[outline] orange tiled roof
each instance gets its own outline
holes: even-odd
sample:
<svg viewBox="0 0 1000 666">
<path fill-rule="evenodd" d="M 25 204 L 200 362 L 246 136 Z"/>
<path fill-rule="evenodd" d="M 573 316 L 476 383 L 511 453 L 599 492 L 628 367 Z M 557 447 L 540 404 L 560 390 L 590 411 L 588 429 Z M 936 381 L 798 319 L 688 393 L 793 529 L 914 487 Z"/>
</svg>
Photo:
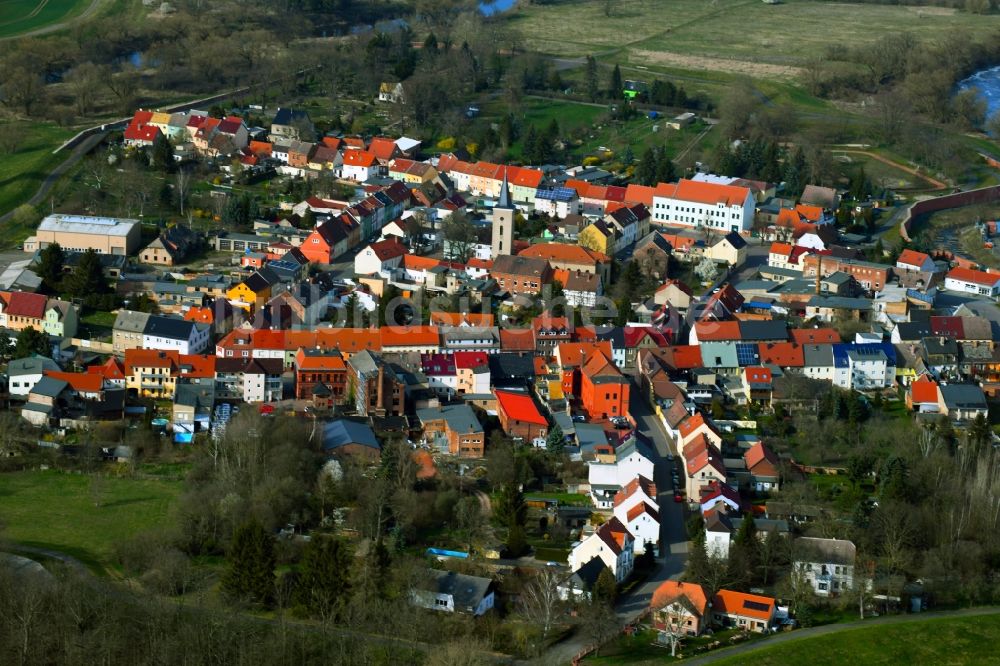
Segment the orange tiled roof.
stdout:
<svg viewBox="0 0 1000 666">
<path fill-rule="evenodd" d="M 495 319 L 492 313 L 454 313 L 439 311 L 434 311 L 430 313 L 430 324 L 437 325 L 459 326 L 463 324 L 472 326 L 493 327 Z"/>
<path fill-rule="evenodd" d="M 651 607 L 655 611 L 661 609 L 682 597 L 687 598 L 699 616 L 704 615 L 708 605 L 707 595 L 703 587 L 695 583 L 675 581 L 668 580 L 661 584 L 653 593 Z"/>
<path fill-rule="evenodd" d="M 655 196 L 712 205 L 720 203 L 731 206 L 742 205 L 750 194 L 750 189 L 743 187 L 682 179 L 675 184 L 659 183 L 655 189 Z"/>
<path fill-rule="evenodd" d="M 594 266 L 598 263 L 606 263 L 610 261 L 610 257 L 602 253 L 587 249 L 581 246 L 562 243 L 540 243 L 531 246 L 520 252 L 518 256 L 530 257 L 543 259 L 553 262 L 569 262 Z"/>
<path fill-rule="evenodd" d="M 506 352 L 513 351 L 529 351 L 533 352 L 535 349 L 534 332 L 530 329 L 514 329 L 500 328 L 500 341 L 501 349 Z"/>
<path fill-rule="evenodd" d="M 910 249 L 905 249 L 900 254 L 897 260 L 897 264 L 901 263 L 910 265 L 921 266 L 930 258 L 927 254 Z"/>
<path fill-rule="evenodd" d="M 300 370 L 346 370 L 346 363 L 343 356 L 339 354 L 326 352 L 318 352 L 302 349 L 296 353 L 296 367 Z"/>
<path fill-rule="evenodd" d="M 956 267 L 947 273 L 947 278 L 953 279 L 985 286 L 991 287 L 1000 281 L 1000 273 L 992 273 L 968 268 Z"/>
<path fill-rule="evenodd" d="M 381 344 L 383 348 L 395 346 L 437 346 L 440 340 L 437 326 L 419 325 L 421 326 L 387 326 L 379 329 L 381 336 Z"/>
<path fill-rule="evenodd" d="M 501 390 L 494 391 L 500 409 L 511 418 L 527 423 L 546 426 L 548 425 L 547 421 L 540 411 L 529 393 Z"/>
<path fill-rule="evenodd" d="M 344 153 L 343 160 L 344 166 L 370 167 L 374 165 L 376 161 L 376 156 L 370 152 L 362 150 L 350 150 Z"/>
<path fill-rule="evenodd" d="M 816 329 L 792 329 L 789 331 L 793 342 L 799 345 L 812 344 L 830 344 L 839 343 L 842 341 L 838 332 L 832 328 L 818 328 Z"/>
<path fill-rule="evenodd" d="M 939 389 L 937 384 L 930 376 L 925 374 L 910 384 L 910 395 L 912 403 L 916 404 L 923 403 L 937 403 L 939 399 Z"/>
<path fill-rule="evenodd" d="M 775 609 L 775 602 L 773 598 L 727 590 L 720 590 L 713 599 L 712 607 L 715 613 L 737 615 L 765 621 L 769 621 L 773 616 Z"/>
<path fill-rule="evenodd" d="M 739 323 L 735 321 L 698 321 L 695 325 L 698 342 L 713 341 L 727 341 L 740 340 L 741 338 Z"/>
<path fill-rule="evenodd" d="M 771 254 L 780 254 L 786 257 L 791 254 L 793 248 L 793 244 L 778 242 L 773 242 L 770 247 L 769 252 Z"/>
<path fill-rule="evenodd" d="M 781 342 L 777 343 L 759 343 L 760 363 L 773 364 L 783 368 L 792 367 L 804 367 L 804 354 L 802 346 L 793 342 Z"/>
<path fill-rule="evenodd" d="M 125 378 L 124 369 L 121 362 L 116 357 L 109 357 L 107 361 L 101 365 L 91 366 L 86 369 L 88 373 L 96 374 L 110 380 L 120 380 Z"/>
<path fill-rule="evenodd" d="M 215 374 L 215 368 L 217 357 L 213 355 L 207 355 L 189 354 L 187 355 L 179 355 L 177 363 L 180 376 L 190 378 L 214 378 Z"/>
<path fill-rule="evenodd" d="M 336 349 L 349 355 L 363 351 L 380 351 L 382 346 L 382 335 L 379 329 L 371 328 L 367 329 L 361 328 L 326 328 L 316 331 L 316 345 L 324 349 Z"/>
<path fill-rule="evenodd" d="M 167 367 L 173 370 L 176 369 L 179 356 L 179 352 L 175 350 L 158 350 L 136 349 L 127 349 L 125 353 L 124 365 L 126 375 L 132 375 L 134 367 L 153 367 L 160 368 Z"/>
<path fill-rule="evenodd" d="M 647 208 L 652 208 L 653 204 L 653 198 L 657 188 L 649 186 L 645 186 L 634 184 L 629 184 L 626 189 L 624 201 L 631 204 L 637 203 L 641 203 L 647 206 Z"/>
<path fill-rule="evenodd" d="M 50 371 L 43 373 L 47 376 L 67 382 L 75 391 L 93 393 L 100 392 L 103 386 L 104 376 L 94 373 L 81 373 Z"/>
</svg>

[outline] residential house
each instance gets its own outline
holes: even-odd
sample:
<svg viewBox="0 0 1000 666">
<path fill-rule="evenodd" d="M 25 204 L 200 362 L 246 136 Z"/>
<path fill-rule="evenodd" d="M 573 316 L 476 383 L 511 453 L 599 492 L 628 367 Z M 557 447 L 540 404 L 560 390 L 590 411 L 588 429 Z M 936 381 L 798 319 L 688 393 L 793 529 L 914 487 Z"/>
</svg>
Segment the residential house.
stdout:
<svg viewBox="0 0 1000 666">
<path fill-rule="evenodd" d="M 604 221 L 616 231 L 614 252 L 619 252 L 635 244 L 638 240 L 646 237 L 649 232 L 649 227 L 651 215 L 646 206 L 640 203 L 629 206 L 624 206 L 608 213 L 604 217 Z"/>
<path fill-rule="evenodd" d="M 856 560 L 856 548 L 853 542 L 846 540 L 808 537 L 799 537 L 793 543 L 792 567 L 802 574 L 817 596 L 825 597 L 838 596 L 854 588 L 854 571 Z"/>
<path fill-rule="evenodd" d="M 630 382 L 606 354 L 599 351 L 592 354 L 581 369 L 580 396 L 581 406 L 591 419 L 606 419 L 628 415 Z"/>
<path fill-rule="evenodd" d="M 414 604 L 427 609 L 451 613 L 458 613 L 478 617 L 484 614 L 495 606 L 495 592 L 493 583 L 490 579 L 462 574 L 450 571 L 440 571 L 431 569 L 428 573 L 427 578 L 411 591 L 411 598 Z"/>
<path fill-rule="evenodd" d="M 744 452 L 743 457 L 745 465 L 749 478 L 751 488 L 757 492 L 767 492 L 780 490 L 780 471 L 778 458 L 767 445 L 759 441 Z"/>
<path fill-rule="evenodd" d="M 568 563 L 571 571 L 577 571 L 593 559 L 599 557 L 615 576 L 615 580 L 620 583 L 628 577 L 634 567 L 634 538 L 625 526 L 616 517 L 612 517 L 596 529 L 594 533 L 574 545 L 568 557 Z"/>
<path fill-rule="evenodd" d="M 9 361 L 7 368 L 8 393 L 12 398 L 25 398 L 34 387 L 47 373 L 61 370 L 52 358 L 35 356 L 24 358 Z"/>
<path fill-rule="evenodd" d="M 188 227 L 184 225 L 174 225 L 163 232 L 140 252 L 140 259 L 143 263 L 157 265 L 174 266 L 186 259 L 198 246 L 200 242 L 199 236 Z"/>
<path fill-rule="evenodd" d="M 712 510 L 703 514 L 705 529 L 705 548 L 708 555 L 716 558 L 727 559 L 735 529 L 728 515 L 724 511 Z"/>
<path fill-rule="evenodd" d="M 375 155 L 365 150 L 348 150 L 343 155 L 343 163 L 341 169 L 341 177 L 347 180 L 353 180 L 359 182 L 365 182 L 379 173 L 380 167 L 377 159 Z"/>
<path fill-rule="evenodd" d="M 738 232 L 730 231 L 706 249 L 705 256 L 719 263 L 723 263 L 731 267 L 741 266 L 746 260 L 748 244 Z"/>
<path fill-rule="evenodd" d="M 154 315 L 149 315 L 142 333 L 141 347 L 150 350 L 174 350 L 182 354 L 200 354 L 209 347 L 211 326 L 173 317 Z"/>
<path fill-rule="evenodd" d="M 671 279 L 666 282 L 655 291 L 653 299 L 657 305 L 670 305 L 682 312 L 687 310 L 693 298 L 693 293 L 689 287 L 683 283 L 675 279 Z"/>
<path fill-rule="evenodd" d="M 485 436 L 484 429 L 470 406 L 466 402 L 427 408 L 417 410 L 417 416 L 428 442 L 443 452 L 466 458 L 483 458 L 485 451 Z"/>
<path fill-rule="evenodd" d="M 42 426 L 57 425 L 64 411 L 73 405 L 76 400 L 76 393 L 67 381 L 45 376 L 38 380 L 32 387 L 27 396 L 27 400 L 21 409 L 21 417 L 33 425 Z"/>
<path fill-rule="evenodd" d="M 653 593 L 650 608 L 652 613 L 654 628 L 661 630 L 668 629 L 691 636 L 698 636 L 710 624 L 708 615 L 709 607 L 707 595 L 703 587 L 695 583 L 668 580 L 660 584 Z"/>
<path fill-rule="evenodd" d="M 283 383 L 282 378 L 283 362 L 279 359 L 218 358 L 215 362 L 215 397 L 220 400 L 238 400 L 248 403 L 261 403 L 281 400 L 283 396 Z"/>
<path fill-rule="evenodd" d="M 394 237 L 386 240 L 373 243 L 357 254 L 354 261 L 354 271 L 357 276 L 374 274 L 387 275 L 393 269 L 399 267 L 408 252 L 407 248 Z"/>
<path fill-rule="evenodd" d="M 644 499 L 630 505 L 626 503 L 616 504 L 613 510 L 614 515 L 628 530 L 634 537 L 634 549 L 636 554 L 641 554 L 651 549 L 655 555 L 658 551 L 660 539 L 660 516 L 657 502 L 649 502 Z"/>
<path fill-rule="evenodd" d="M 318 225 L 303 242 L 301 249 L 302 254 L 311 262 L 328 266 L 337 257 L 347 252 L 350 244 L 350 229 L 351 223 L 345 221 L 339 216 Z"/>
<path fill-rule="evenodd" d="M 598 274 L 605 285 L 610 280 L 612 259 L 608 255 L 588 249 L 579 245 L 552 242 L 534 244 L 519 252 L 518 256 L 546 260 L 553 270 Z"/>
<path fill-rule="evenodd" d="M 713 622 L 724 628 L 734 627 L 746 631 L 766 634 L 774 620 L 776 609 L 776 602 L 774 598 L 745 593 L 726 590 L 721 590 L 712 598 L 711 607 Z"/>
<path fill-rule="evenodd" d="M 395 158 L 388 163 L 388 177 L 406 183 L 420 185 L 431 182 L 437 178 L 438 174 L 435 168 L 429 163 L 400 158 Z"/>
<path fill-rule="evenodd" d="M 936 272 L 936 267 L 934 261 L 928 254 L 909 249 L 904 249 L 900 254 L 895 265 L 897 269 L 904 271 L 929 272 Z"/>
<path fill-rule="evenodd" d="M 773 390 L 772 375 L 770 368 L 757 366 L 748 366 L 743 368 L 742 381 L 743 396 L 746 404 L 760 405 L 770 408 Z"/>
<path fill-rule="evenodd" d="M 42 330 L 49 335 L 64 338 L 72 338 L 76 336 L 78 327 L 79 313 L 78 307 L 70 302 L 57 299 L 49 298 L 47 302 Z"/>
<path fill-rule="evenodd" d="M 249 312 L 255 312 L 265 305 L 273 295 L 275 286 L 279 284 L 280 279 L 276 273 L 266 266 L 256 271 L 247 278 L 227 291 L 226 296 L 233 306 Z"/>
<path fill-rule="evenodd" d="M 46 315 L 48 300 L 45 295 L 18 291 L 1 291 L 0 296 L 0 327 L 6 328 L 12 331 L 19 331 L 30 328 L 41 331 L 45 331 Z"/>
<path fill-rule="evenodd" d="M 306 111 L 288 108 L 279 108 L 272 121 L 269 136 L 269 140 L 273 143 L 281 143 L 286 144 L 291 141 L 311 140 L 316 132 Z"/>
<path fill-rule="evenodd" d="M 152 315 L 147 313 L 122 309 L 117 313 L 113 328 L 113 348 L 116 354 L 122 354 L 128 349 L 142 348 L 143 340 L 143 334 L 149 319 Z"/>
<path fill-rule="evenodd" d="M 530 393 L 523 391 L 506 390 L 496 389 L 494 393 L 497 400 L 499 418 L 501 427 L 506 434 L 514 439 L 529 442 L 537 438 L 545 438 L 548 432 L 549 424 Z"/>
<path fill-rule="evenodd" d="M 398 82 L 381 82 L 377 99 L 381 102 L 385 102 L 393 104 L 404 103 L 404 90 L 402 84 Z"/>
<path fill-rule="evenodd" d="M 313 329 L 318 324 L 325 319 L 331 301 L 331 292 L 325 292 L 317 283 L 301 282 L 271 298 L 266 304 L 265 309 L 270 318 L 272 327 L 286 329 Z"/>
<path fill-rule="evenodd" d="M 633 437 L 620 445 L 609 455 L 604 455 L 588 463 L 588 478 L 591 488 L 591 498 L 597 508 L 602 509 L 613 508 L 615 495 L 637 477 L 653 478 L 654 466 L 651 453 L 644 445 L 640 444 Z"/>
<path fill-rule="evenodd" d="M 611 255 L 615 253 L 617 245 L 617 233 L 614 228 L 603 220 L 598 220 L 581 230 L 578 235 L 578 242 L 580 246 L 589 250 L 607 255 Z"/>
<path fill-rule="evenodd" d="M 496 256 L 490 273 L 491 278 L 495 280 L 501 290 L 513 295 L 528 295 L 532 296 L 540 292 L 544 285 L 552 283 L 552 269 L 546 260 L 528 257 L 505 255 Z"/>
<path fill-rule="evenodd" d="M 655 230 L 638 239 L 632 256 L 647 273 L 659 279 L 666 278 L 673 248 L 661 232 Z"/>
<path fill-rule="evenodd" d="M 534 205 L 536 212 L 548 215 L 555 218 L 564 219 L 568 216 L 579 213 L 580 205 L 579 197 L 575 189 L 563 187 L 556 187 L 552 188 L 540 188 L 535 191 Z"/>
<path fill-rule="evenodd" d="M 184 433 L 194 433 L 207 430 L 210 424 L 211 416 L 215 403 L 215 389 L 214 382 L 209 379 L 177 383 L 173 400 L 171 421 L 175 432 Z"/>
<path fill-rule="evenodd" d="M 689 440 L 681 450 L 681 457 L 684 463 L 686 476 L 686 495 L 692 499 L 700 497 L 702 487 L 714 481 L 723 484 L 727 483 L 727 473 L 723 460 L 721 452 L 716 444 L 711 442 L 704 434 L 700 434 L 696 437 Z"/>
<path fill-rule="evenodd" d="M 949 383 L 939 386 L 939 394 L 938 411 L 944 415 L 955 421 L 971 421 L 981 415 L 988 418 L 988 407 L 985 395 L 981 387 L 975 384 L 961 384 Z"/>
</svg>

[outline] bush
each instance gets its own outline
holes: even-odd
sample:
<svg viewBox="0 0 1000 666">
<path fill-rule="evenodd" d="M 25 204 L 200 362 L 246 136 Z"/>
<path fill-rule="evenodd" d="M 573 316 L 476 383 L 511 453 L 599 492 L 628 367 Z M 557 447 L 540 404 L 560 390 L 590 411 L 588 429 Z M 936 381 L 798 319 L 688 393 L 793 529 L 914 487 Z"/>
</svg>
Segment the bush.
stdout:
<svg viewBox="0 0 1000 666">
<path fill-rule="evenodd" d="M 445 137 L 436 144 L 437 148 L 443 151 L 450 151 L 454 149 L 456 145 L 456 139 L 453 137 Z"/>
</svg>

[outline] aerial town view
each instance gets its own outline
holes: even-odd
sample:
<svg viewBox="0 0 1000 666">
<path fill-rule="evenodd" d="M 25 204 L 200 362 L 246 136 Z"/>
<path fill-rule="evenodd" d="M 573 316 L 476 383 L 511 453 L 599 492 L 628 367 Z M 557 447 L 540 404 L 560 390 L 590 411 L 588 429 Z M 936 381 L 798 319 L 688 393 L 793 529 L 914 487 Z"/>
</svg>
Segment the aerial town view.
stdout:
<svg viewBox="0 0 1000 666">
<path fill-rule="evenodd" d="M 991 0 L 388 0 L 0 0 L 0 666 L 321 666 L 914 665 L 998 663 L 1000 602 L 1000 7 Z"/>
</svg>

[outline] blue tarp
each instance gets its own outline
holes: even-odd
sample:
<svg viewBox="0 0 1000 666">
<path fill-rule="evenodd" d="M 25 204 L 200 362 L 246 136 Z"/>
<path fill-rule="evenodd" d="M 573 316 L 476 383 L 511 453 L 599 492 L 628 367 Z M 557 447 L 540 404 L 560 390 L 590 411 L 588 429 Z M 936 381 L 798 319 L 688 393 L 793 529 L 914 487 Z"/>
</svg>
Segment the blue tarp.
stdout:
<svg viewBox="0 0 1000 666">
<path fill-rule="evenodd" d="M 175 433 L 174 438 L 174 443 L 189 444 L 193 442 L 193 433 Z"/>
<path fill-rule="evenodd" d="M 450 557 L 462 559 L 469 559 L 469 553 L 435 548 L 428 548 L 426 552 L 429 555 L 444 557 Z"/>
</svg>

